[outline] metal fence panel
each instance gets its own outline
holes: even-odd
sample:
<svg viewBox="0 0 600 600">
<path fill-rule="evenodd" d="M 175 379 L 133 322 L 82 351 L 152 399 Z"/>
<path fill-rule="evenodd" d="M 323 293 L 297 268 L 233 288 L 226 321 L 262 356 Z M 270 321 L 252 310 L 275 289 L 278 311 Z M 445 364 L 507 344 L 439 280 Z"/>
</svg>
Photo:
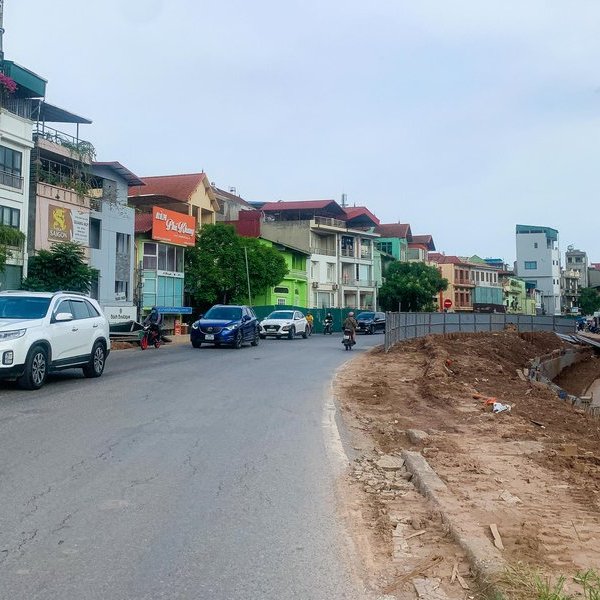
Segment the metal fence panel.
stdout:
<svg viewBox="0 0 600 600">
<path fill-rule="evenodd" d="M 387 312 L 386 317 L 385 348 L 386 352 L 398 342 L 428 335 L 465 332 L 469 333 L 480 332 L 501 331 L 505 329 L 507 325 L 514 325 L 519 332 L 546 331 L 554 331 L 566 334 L 572 334 L 575 330 L 575 320 L 564 317 L 519 315 L 503 314 L 463 313 L 403 313 Z"/>
</svg>

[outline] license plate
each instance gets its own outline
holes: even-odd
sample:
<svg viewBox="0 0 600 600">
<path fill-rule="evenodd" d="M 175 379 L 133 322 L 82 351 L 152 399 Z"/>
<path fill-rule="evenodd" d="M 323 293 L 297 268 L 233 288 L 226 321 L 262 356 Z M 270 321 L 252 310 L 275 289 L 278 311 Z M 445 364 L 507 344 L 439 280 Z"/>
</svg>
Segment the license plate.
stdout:
<svg viewBox="0 0 600 600">
<path fill-rule="evenodd" d="M 214 334 L 205 334 L 205 340 L 210 341 L 214 340 Z"/>
</svg>

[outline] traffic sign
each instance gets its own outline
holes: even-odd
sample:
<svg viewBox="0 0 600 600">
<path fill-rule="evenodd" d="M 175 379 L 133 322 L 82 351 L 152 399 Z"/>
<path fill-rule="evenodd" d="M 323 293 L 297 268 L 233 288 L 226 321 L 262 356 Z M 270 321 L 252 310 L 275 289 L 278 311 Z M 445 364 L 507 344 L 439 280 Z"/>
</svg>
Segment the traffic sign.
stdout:
<svg viewBox="0 0 600 600">
<path fill-rule="evenodd" d="M 448 309 L 452 307 L 452 303 L 453 304 L 451 299 L 445 299 L 443 305 L 445 309 Z"/>
</svg>

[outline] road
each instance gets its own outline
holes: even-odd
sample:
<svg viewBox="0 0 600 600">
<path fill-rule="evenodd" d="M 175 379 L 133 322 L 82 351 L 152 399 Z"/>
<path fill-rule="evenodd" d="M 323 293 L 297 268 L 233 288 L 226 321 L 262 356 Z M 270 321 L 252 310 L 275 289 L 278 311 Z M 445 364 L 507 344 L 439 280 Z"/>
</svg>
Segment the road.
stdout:
<svg viewBox="0 0 600 600">
<path fill-rule="evenodd" d="M 361 337 L 354 353 L 344 352 L 339 337 L 314 336 L 306 340 L 265 340 L 256 348 L 246 346 L 241 350 L 205 348 L 196 350 L 185 344 L 146 350 L 113 351 L 101 379 L 86 380 L 76 371 L 55 375 L 40 392 L 23 392 L 7 382 L 0 386 L 0 599 L 84 600 L 199 599 L 221 600 L 303 599 L 356 599 L 368 597 L 353 572 L 342 525 L 336 515 L 333 473 L 327 450 L 330 434 L 322 424 L 330 381 L 335 369 L 350 357 L 383 340 L 383 336 Z"/>
</svg>

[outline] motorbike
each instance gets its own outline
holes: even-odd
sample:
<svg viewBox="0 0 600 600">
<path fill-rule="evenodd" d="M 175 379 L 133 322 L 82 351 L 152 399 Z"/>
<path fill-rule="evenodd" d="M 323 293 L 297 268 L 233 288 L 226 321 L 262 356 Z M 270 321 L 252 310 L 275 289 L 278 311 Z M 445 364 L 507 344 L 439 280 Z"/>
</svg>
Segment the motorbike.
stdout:
<svg viewBox="0 0 600 600">
<path fill-rule="evenodd" d="M 140 340 L 140 347 L 142 351 L 149 347 L 152 343 L 157 350 L 161 346 L 161 337 L 159 333 L 149 325 L 143 327 L 143 334 Z"/>
<path fill-rule="evenodd" d="M 352 331 L 345 328 L 343 337 L 342 342 L 344 345 L 346 351 L 352 350 L 353 345 L 356 343 L 352 338 Z"/>
<path fill-rule="evenodd" d="M 328 334 L 332 335 L 333 331 L 333 322 L 331 321 L 325 321 L 324 324 L 323 333 L 324 335 Z"/>
</svg>

